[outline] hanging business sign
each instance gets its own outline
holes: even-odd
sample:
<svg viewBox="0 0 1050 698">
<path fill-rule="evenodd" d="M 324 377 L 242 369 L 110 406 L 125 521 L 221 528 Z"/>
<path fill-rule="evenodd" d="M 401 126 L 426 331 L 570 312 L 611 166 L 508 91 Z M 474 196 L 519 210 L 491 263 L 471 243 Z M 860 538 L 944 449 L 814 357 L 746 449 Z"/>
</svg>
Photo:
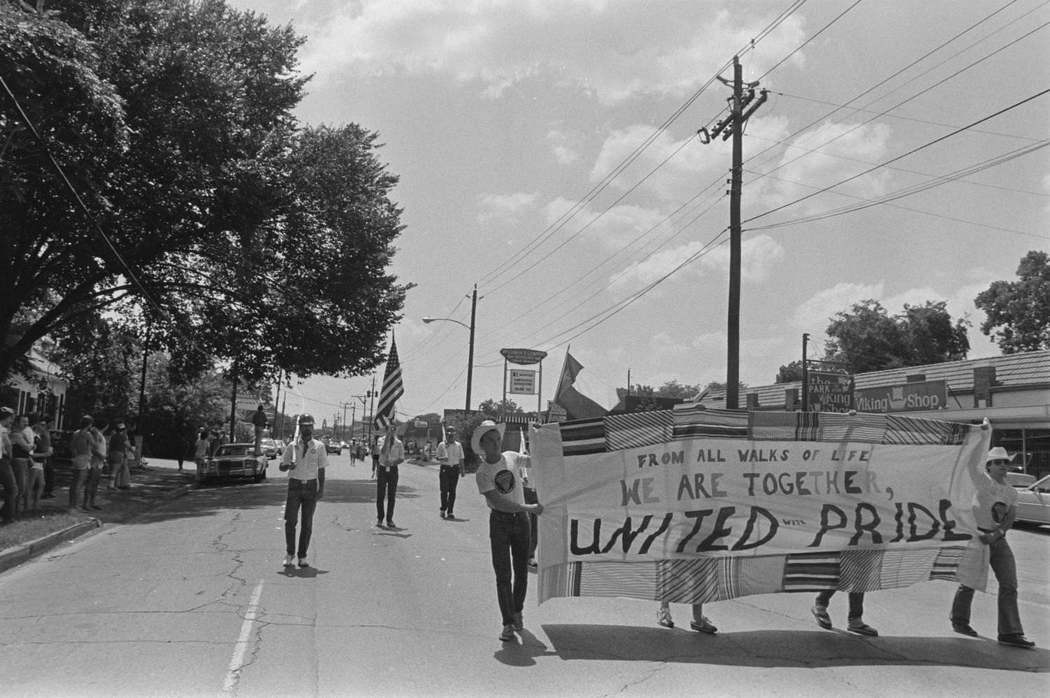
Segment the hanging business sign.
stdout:
<svg viewBox="0 0 1050 698">
<path fill-rule="evenodd" d="M 922 382 L 880 387 L 859 389 L 855 391 L 856 410 L 860 412 L 898 412 L 941 409 L 947 406 L 947 387 L 945 381 L 927 381 Z"/>
<path fill-rule="evenodd" d="M 541 362 L 548 354 L 542 351 L 522 348 L 504 348 L 499 351 L 508 362 L 521 365 L 529 365 Z"/>
<path fill-rule="evenodd" d="M 531 370 L 509 369 L 509 392 L 513 394 L 536 394 L 536 371 Z"/>
<path fill-rule="evenodd" d="M 853 409 L 853 383 L 852 376 L 838 373 L 815 371 L 808 371 L 808 410 L 819 412 L 838 412 L 843 413 Z"/>
</svg>

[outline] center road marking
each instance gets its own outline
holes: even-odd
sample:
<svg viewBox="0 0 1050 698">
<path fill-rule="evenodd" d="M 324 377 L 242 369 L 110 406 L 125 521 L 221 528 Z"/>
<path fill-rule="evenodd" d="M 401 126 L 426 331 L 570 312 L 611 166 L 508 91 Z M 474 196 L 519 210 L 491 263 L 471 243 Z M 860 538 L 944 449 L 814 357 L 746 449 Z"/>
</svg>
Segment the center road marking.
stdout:
<svg viewBox="0 0 1050 698">
<path fill-rule="evenodd" d="M 248 647 L 254 622 L 257 616 L 258 606 L 265 580 L 259 580 L 252 594 L 241 629 L 240 635 L 235 645 L 223 685 L 223 693 L 229 694 L 235 689 Z"/>
</svg>

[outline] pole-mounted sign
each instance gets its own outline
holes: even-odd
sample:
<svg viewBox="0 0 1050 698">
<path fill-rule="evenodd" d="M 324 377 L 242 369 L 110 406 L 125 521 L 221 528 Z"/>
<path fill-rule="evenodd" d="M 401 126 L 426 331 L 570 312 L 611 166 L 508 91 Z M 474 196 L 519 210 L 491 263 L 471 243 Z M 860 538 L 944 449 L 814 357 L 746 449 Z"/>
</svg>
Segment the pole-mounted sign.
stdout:
<svg viewBox="0 0 1050 698">
<path fill-rule="evenodd" d="M 508 385 L 508 364 L 527 365 L 540 364 L 538 372 L 538 386 L 531 384 L 531 375 L 536 372 L 515 370 L 510 372 L 512 385 L 510 392 L 520 394 L 537 394 L 537 413 L 539 413 L 542 396 L 542 360 L 547 356 L 547 352 L 524 348 L 504 348 L 499 351 L 505 359 L 504 368 L 504 383 L 503 400 L 506 401 Z"/>
</svg>

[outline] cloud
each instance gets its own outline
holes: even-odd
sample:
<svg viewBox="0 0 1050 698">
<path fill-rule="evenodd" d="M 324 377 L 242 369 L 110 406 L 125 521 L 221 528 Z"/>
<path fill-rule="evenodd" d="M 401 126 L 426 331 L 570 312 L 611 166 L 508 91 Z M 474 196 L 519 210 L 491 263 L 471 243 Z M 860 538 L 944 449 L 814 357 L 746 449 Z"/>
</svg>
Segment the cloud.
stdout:
<svg viewBox="0 0 1050 698">
<path fill-rule="evenodd" d="M 492 222 L 515 223 L 520 219 L 521 213 L 533 207 L 538 194 L 520 192 L 512 194 L 486 194 L 479 196 L 477 221 L 483 225 Z"/>
<path fill-rule="evenodd" d="M 854 304 L 870 298 L 881 299 L 884 292 L 884 283 L 880 282 L 868 285 L 843 282 L 815 294 L 804 302 L 794 311 L 793 323 L 799 330 L 810 333 L 815 338 L 822 338 L 831 318 L 838 312 L 848 312 Z"/>
<path fill-rule="evenodd" d="M 776 168 L 753 167 L 770 175 L 757 180 L 761 183 L 760 195 L 766 206 L 780 206 L 811 195 L 820 190 L 855 176 L 886 159 L 891 130 L 887 125 L 869 124 L 862 125 L 827 122 L 791 140 Z M 880 169 L 837 186 L 826 193 L 816 195 L 788 209 L 786 213 L 810 213 L 821 212 L 856 201 L 856 197 L 873 200 L 887 191 L 891 176 L 888 170 Z M 854 198 L 846 198 L 837 194 L 845 194 Z"/>
<path fill-rule="evenodd" d="M 551 129 L 546 136 L 551 145 L 551 149 L 556 161 L 562 165 L 568 165 L 577 161 L 580 156 L 575 148 L 569 144 L 570 136 L 564 132 L 558 129 Z"/>
<path fill-rule="evenodd" d="M 396 73 L 444 75 L 459 82 L 478 81 L 486 95 L 497 96 L 507 88 L 541 74 L 551 77 L 564 87 L 586 91 L 605 104 L 612 104 L 643 95 L 687 96 L 697 89 L 698 75 L 713 72 L 761 32 L 779 10 L 757 2 L 753 11 L 734 3 L 732 14 L 727 10 L 712 11 L 711 4 L 689 1 L 660 3 L 658 11 L 644 3 L 609 0 L 492 0 L 467 3 L 456 0 L 364 0 L 327 8 L 325 17 L 311 17 L 307 25 L 311 38 L 304 51 L 303 71 L 317 73 L 318 84 L 339 71 L 371 76 Z M 747 54 L 749 74 L 760 74 L 804 39 L 804 20 L 799 12 L 791 15 Z M 796 53 L 791 60 L 796 66 L 804 63 L 803 53 Z"/>
</svg>

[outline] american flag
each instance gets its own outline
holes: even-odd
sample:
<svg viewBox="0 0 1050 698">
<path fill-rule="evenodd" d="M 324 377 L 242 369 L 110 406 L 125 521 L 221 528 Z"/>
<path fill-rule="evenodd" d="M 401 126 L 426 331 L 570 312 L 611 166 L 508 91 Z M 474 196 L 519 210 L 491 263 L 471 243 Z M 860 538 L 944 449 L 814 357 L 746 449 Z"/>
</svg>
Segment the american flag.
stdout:
<svg viewBox="0 0 1050 698">
<path fill-rule="evenodd" d="M 387 361 L 379 400 L 374 418 L 374 424 L 377 429 L 384 430 L 390 425 L 394 423 L 395 415 L 395 401 L 404 394 L 401 369 L 396 346 L 396 342 L 392 335 L 390 353 Z"/>
</svg>

